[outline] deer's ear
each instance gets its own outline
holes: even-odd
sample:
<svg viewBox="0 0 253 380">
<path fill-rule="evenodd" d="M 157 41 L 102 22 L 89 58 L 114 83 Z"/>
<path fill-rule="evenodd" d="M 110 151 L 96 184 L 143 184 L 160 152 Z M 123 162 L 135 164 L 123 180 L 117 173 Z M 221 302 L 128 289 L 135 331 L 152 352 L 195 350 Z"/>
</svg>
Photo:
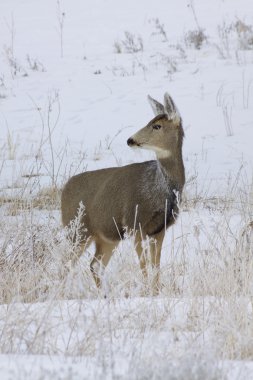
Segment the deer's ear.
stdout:
<svg viewBox="0 0 253 380">
<path fill-rule="evenodd" d="M 168 93 L 165 93 L 164 98 L 164 108 L 165 112 L 168 116 L 169 119 L 174 121 L 176 122 L 180 122 L 181 120 L 181 116 L 172 98 L 171 97 Z"/>
<path fill-rule="evenodd" d="M 155 115 L 156 116 L 162 114 L 166 113 L 165 112 L 164 106 L 160 103 L 154 99 L 149 95 L 148 96 L 148 100 Z"/>
</svg>

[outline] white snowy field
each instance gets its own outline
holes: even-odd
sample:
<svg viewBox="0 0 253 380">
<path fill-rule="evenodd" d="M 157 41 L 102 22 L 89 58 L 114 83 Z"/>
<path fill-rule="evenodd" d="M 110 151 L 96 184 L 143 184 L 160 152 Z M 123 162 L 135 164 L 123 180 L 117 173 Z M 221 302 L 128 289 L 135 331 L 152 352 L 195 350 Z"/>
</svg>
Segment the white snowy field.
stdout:
<svg viewBox="0 0 253 380">
<path fill-rule="evenodd" d="M 192 380 L 253 379 L 253 176 L 253 5 L 251 0 L 156 0 L 145 0 L 121 2 L 116 0 L 43 0 L 0 0 L 0 379 L 139 379 Z M 162 286 L 158 297 L 148 296 L 153 273 L 150 269 L 148 282 L 144 284 L 131 238 L 120 244 L 107 268 L 104 283 L 107 299 L 96 289 L 89 271 L 89 263 L 93 253 L 93 246 L 65 278 L 64 273 L 73 249 L 65 238 L 61 223 L 59 200 L 61 188 L 70 176 L 78 172 L 146 160 L 153 156 L 151 152 L 131 150 L 125 140 L 154 117 L 146 98 L 148 94 L 161 102 L 166 91 L 170 93 L 182 115 L 185 134 L 183 152 L 186 171 L 186 183 L 180 216 L 175 226 L 167 231 L 163 247 L 161 274 Z"/>
</svg>

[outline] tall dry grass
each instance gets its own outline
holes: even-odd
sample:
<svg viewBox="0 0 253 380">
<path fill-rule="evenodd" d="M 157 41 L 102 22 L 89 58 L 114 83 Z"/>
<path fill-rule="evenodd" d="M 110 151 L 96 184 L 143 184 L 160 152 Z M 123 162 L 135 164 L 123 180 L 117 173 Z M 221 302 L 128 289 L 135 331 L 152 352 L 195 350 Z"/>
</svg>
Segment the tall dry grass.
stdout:
<svg viewBox="0 0 253 380">
<path fill-rule="evenodd" d="M 67 239 L 60 222 L 59 203 L 50 201 L 43 193 L 32 200 L 18 199 L 2 203 L 0 228 L 0 323 L 1 327 L 0 353 L 8 353 L 86 355 L 98 355 L 98 345 L 102 351 L 96 358 L 99 365 L 114 371 L 113 364 L 118 352 L 123 352 L 127 341 L 128 352 L 139 351 L 139 361 L 129 361 L 136 372 L 136 379 L 143 379 L 143 364 L 159 346 L 165 367 L 167 360 L 181 360 L 193 346 L 203 353 L 210 349 L 218 359 L 253 359 L 252 340 L 253 320 L 252 294 L 253 276 L 252 255 L 253 251 L 252 184 L 240 172 L 234 180 L 228 183 L 227 190 L 222 197 L 205 197 L 189 184 L 186 189 L 185 197 L 178 222 L 167 234 L 163 251 L 163 262 L 161 270 L 161 288 L 159 297 L 138 298 L 144 293 L 150 295 L 153 272 L 150 267 L 148 281 L 144 281 L 138 263 L 131 237 L 119 245 L 105 273 L 103 292 L 96 290 L 89 268 L 89 264 L 93 251 L 88 252 L 73 266 L 74 245 Z M 159 377 L 157 367 L 152 364 L 146 373 L 154 373 Z M 157 342 L 150 352 L 150 342 L 155 335 Z M 178 368 L 176 379 L 182 379 Z"/>
</svg>

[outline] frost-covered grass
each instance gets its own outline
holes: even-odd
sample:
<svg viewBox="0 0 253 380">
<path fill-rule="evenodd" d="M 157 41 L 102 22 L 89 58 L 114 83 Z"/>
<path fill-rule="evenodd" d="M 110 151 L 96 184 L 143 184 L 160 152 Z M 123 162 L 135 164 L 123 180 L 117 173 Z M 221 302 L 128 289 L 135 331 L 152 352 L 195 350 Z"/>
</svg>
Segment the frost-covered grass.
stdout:
<svg viewBox="0 0 253 380">
<path fill-rule="evenodd" d="M 252 226 L 249 222 L 252 211 L 248 184 L 240 185 L 243 181 L 243 174 L 238 174 L 236 181 L 231 181 L 224 198 L 204 198 L 200 195 L 194 198 L 190 197 L 194 185 L 189 183 L 178 223 L 168 232 L 164 246 L 161 273 L 162 286 L 159 297 L 139 297 L 144 293 L 149 295 L 150 283 L 144 283 L 131 238 L 120 244 L 114 255 L 105 275 L 103 292 L 98 292 L 89 271 L 89 263 L 92 252 L 86 254 L 73 269 L 69 266 L 73 251 L 59 223 L 60 213 L 45 202 L 43 211 L 30 204 L 10 202 L 2 206 L 1 273 L 0 316 L 1 326 L 0 349 L 2 354 L 65 355 L 78 358 L 77 372 L 80 358 L 92 358 L 87 376 L 98 378 L 104 373 L 111 377 L 142 379 L 154 378 L 183 379 L 187 375 L 189 379 L 215 379 L 226 378 L 225 360 L 253 360 L 251 331 L 253 327 L 252 282 L 253 275 L 252 256 Z M 50 370 L 48 376 L 53 378 L 55 370 Z"/>
<path fill-rule="evenodd" d="M 189 1 L 183 0 L 173 6 L 164 0 L 120 3 L 115 0 L 53 1 L 10 0 L 0 4 L 0 46 L 1 54 L 0 77 L 0 362 L 0 379 L 16 378 L 23 379 L 158 379 L 179 380 L 250 379 L 253 371 L 253 307 L 252 303 L 253 201 L 252 158 L 253 52 L 252 7 L 251 0 L 241 0 L 239 9 L 237 0 Z M 91 247 L 73 268 L 72 263 L 74 248 L 69 242 L 62 227 L 59 207 L 61 188 L 70 176 L 82 171 L 146 160 L 151 157 L 149 152 L 132 152 L 126 145 L 126 139 L 152 118 L 146 98 L 148 93 L 160 101 L 165 91 L 171 93 L 183 117 L 185 133 L 184 156 L 187 178 L 180 216 L 176 224 L 166 234 L 162 252 L 160 295 L 151 298 L 152 269 L 146 282 L 142 276 L 131 237 L 119 245 L 105 273 L 103 292 L 96 289 L 88 267 L 95 248 Z"/>
</svg>

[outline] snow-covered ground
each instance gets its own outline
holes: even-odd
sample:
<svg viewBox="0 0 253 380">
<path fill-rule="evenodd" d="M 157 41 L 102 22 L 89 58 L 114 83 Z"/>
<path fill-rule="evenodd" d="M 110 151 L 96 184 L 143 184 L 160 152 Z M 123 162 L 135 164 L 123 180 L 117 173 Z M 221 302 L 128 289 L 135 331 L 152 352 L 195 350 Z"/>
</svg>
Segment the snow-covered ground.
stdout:
<svg viewBox="0 0 253 380">
<path fill-rule="evenodd" d="M 251 0 L 202 0 L 156 1 L 78 0 L 71 1 L 0 0 L 0 302 L 0 379 L 111 379 L 253 379 L 252 252 L 253 190 L 252 174 L 253 162 L 253 5 Z M 152 111 L 147 101 L 148 94 L 161 101 L 166 90 L 173 96 L 183 118 L 185 133 L 183 152 L 187 178 L 181 214 L 176 225 L 167 232 L 163 247 L 161 272 L 163 287 L 159 297 L 139 297 L 144 286 L 131 239 L 121 244 L 114 256 L 106 274 L 107 300 L 97 293 L 89 272 L 89 261 L 93 251 L 87 253 L 65 281 L 60 280 L 61 264 L 71 251 L 61 229 L 59 206 L 60 189 L 69 177 L 78 172 L 142 161 L 152 157 L 152 153 L 131 151 L 125 141 L 152 118 Z"/>
</svg>

